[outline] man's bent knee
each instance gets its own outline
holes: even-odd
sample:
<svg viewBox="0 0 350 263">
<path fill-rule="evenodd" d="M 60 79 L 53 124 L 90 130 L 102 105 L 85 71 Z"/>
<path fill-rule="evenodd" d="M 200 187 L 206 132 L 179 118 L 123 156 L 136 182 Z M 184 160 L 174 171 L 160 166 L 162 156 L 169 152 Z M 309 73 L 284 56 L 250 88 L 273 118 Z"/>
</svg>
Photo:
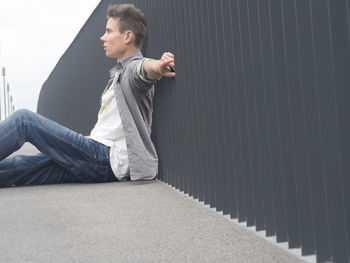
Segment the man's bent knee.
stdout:
<svg viewBox="0 0 350 263">
<path fill-rule="evenodd" d="M 26 109 L 18 109 L 20 110 L 16 110 L 12 115 L 13 116 L 18 116 L 16 117 L 20 116 L 24 116 L 34 114 L 36 114 L 30 110 Z"/>
<path fill-rule="evenodd" d="M 20 123 L 23 123 L 24 120 L 28 120 L 28 119 L 36 114 L 37 113 L 30 111 L 32 110 L 24 109 L 18 109 L 20 110 L 16 110 L 10 117 L 16 119 L 17 124 L 19 124 L 18 121 L 20 121 Z"/>
</svg>

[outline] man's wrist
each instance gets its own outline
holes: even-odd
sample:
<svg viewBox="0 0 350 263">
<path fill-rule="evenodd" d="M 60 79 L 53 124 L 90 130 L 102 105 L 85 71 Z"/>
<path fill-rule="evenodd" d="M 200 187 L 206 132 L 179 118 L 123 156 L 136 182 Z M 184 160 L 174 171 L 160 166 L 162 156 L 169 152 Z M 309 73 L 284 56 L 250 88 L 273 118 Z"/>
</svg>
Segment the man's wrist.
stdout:
<svg viewBox="0 0 350 263">
<path fill-rule="evenodd" d="M 148 80 L 153 81 L 161 79 L 162 75 L 161 73 L 157 71 L 158 67 L 157 68 L 157 63 L 159 63 L 159 60 L 154 60 L 148 59 L 144 61 L 143 69 L 145 74 L 146 75 Z"/>
<path fill-rule="evenodd" d="M 144 76 L 145 79 L 149 81 L 151 81 L 153 80 L 149 78 L 147 74 L 147 72 L 143 66 L 142 68 Z"/>
<path fill-rule="evenodd" d="M 153 84 L 158 79 L 152 79 L 149 75 L 147 71 L 144 66 L 147 61 L 152 61 L 152 59 L 146 58 L 141 61 L 142 62 L 138 65 L 137 69 L 137 73 L 142 80 L 146 83 L 149 84 Z"/>
</svg>

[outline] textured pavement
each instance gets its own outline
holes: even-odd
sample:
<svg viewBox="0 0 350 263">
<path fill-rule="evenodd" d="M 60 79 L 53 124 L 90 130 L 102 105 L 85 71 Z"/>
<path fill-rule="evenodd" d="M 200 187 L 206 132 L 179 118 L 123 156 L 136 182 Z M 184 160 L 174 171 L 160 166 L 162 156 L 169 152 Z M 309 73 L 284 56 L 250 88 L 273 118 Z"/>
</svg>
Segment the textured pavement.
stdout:
<svg viewBox="0 0 350 263">
<path fill-rule="evenodd" d="M 132 182 L 97 184 L 73 184 L 4 188 L 0 188 L 0 262 L 149 262 L 297 262 L 301 262 L 299 259 L 259 237 L 238 225 L 158 181 L 149 182 Z M 34 151 L 27 144 L 24 150 L 28 154 Z"/>
</svg>

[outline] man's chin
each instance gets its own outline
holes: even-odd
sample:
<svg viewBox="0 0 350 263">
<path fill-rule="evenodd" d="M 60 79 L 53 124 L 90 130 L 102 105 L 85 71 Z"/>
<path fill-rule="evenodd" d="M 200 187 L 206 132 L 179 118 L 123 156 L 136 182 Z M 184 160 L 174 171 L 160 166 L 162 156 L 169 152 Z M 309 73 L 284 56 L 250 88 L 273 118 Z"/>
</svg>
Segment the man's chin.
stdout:
<svg viewBox="0 0 350 263">
<path fill-rule="evenodd" d="M 107 57 L 112 58 L 116 58 L 116 57 L 106 51 L 105 54 Z"/>
</svg>

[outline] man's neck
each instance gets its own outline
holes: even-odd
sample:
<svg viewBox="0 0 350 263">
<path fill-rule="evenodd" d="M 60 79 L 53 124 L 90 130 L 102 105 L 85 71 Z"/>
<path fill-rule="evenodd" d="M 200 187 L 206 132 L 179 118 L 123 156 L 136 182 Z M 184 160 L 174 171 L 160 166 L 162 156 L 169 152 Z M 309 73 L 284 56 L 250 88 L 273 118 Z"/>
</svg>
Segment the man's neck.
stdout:
<svg viewBox="0 0 350 263">
<path fill-rule="evenodd" d="M 120 58 L 117 58 L 117 63 L 118 63 L 124 59 L 140 51 L 140 49 L 135 47 L 136 48 L 131 48 L 126 51 Z"/>
</svg>

